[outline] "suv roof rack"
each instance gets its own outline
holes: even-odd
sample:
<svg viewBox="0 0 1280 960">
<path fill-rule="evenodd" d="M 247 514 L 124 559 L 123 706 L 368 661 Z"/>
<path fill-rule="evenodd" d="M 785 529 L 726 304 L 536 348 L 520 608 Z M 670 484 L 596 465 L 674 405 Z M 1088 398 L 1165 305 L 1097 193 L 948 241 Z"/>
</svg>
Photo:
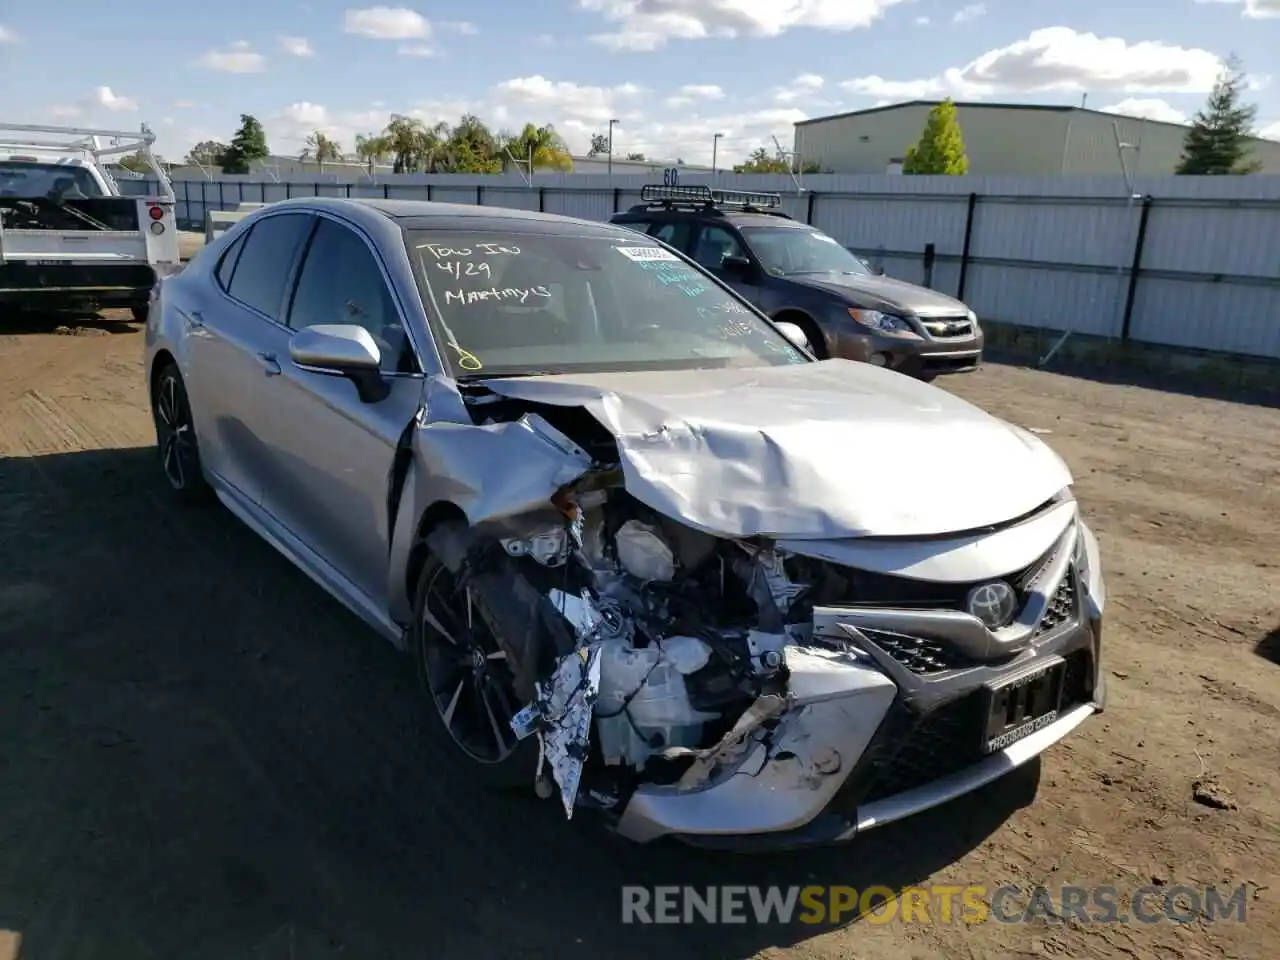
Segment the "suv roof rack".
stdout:
<svg viewBox="0 0 1280 960">
<path fill-rule="evenodd" d="M 674 186 L 653 184 L 643 186 L 641 192 L 642 203 L 631 209 L 642 210 L 655 208 L 695 210 L 707 213 L 722 213 L 726 210 L 772 215 L 788 219 L 793 219 L 781 210 L 782 197 L 779 193 L 733 190 L 709 187 L 704 185 Z"/>
</svg>

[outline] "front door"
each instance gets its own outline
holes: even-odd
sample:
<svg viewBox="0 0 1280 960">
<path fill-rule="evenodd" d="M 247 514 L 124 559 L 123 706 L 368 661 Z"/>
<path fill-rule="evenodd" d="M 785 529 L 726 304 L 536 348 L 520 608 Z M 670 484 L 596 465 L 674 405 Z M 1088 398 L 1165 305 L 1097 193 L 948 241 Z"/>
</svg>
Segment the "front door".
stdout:
<svg viewBox="0 0 1280 960">
<path fill-rule="evenodd" d="M 386 609 L 388 556 L 393 518 L 388 516 L 388 487 L 397 445 L 421 403 L 423 383 L 414 352 L 404 330 L 402 314 L 373 247 L 355 227 L 339 220 L 320 216 L 297 275 L 297 285 L 285 317 L 286 329 L 276 330 L 273 351 L 279 373 L 269 379 L 261 412 L 271 456 L 261 481 L 260 506 L 378 609 Z M 361 401 L 353 384 L 346 379 L 302 370 L 289 360 L 288 343 L 293 332 L 309 325 L 352 322 L 364 326 L 379 345 L 384 373 L 391 383 L 390 396 L 374 404 Z"/>
</svg>

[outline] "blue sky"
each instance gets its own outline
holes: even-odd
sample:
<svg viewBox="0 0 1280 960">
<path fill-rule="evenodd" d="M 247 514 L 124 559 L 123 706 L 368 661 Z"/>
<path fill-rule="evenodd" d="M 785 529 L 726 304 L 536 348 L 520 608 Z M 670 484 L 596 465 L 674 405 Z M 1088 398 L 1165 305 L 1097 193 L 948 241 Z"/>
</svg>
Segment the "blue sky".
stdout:
<svg viewBox="0 0 1280 960">
<path fill-rule="evenodd" d="M 468 110 L 499 127 L 552 122 L 578 152 L 614 117 L 616 151 L 706 163 L 717 131 L 722 159 L 733 160 L 776 136 L 787 145 L 795 120 L 917 97 L 1076 104 L 1086 92 L 1089 106 L 1176 121 L 1200 106 L 1224 55 L 1236 51 L 1251 74 L 1260 130 L 1280 140 L 1280 0 L 1143 0 L 1123 5 L 1097 0 L 603 0 L 424 0 L 411 6 L 367 6 L 333 0 L 199 3 L 183 0 L 113 12 L 87 0 L 63 0 L 56 17 L 42 4 L 10 4 L 0 11 L 0 88 L 22 93 L 7 99 L 5 120 L 135 128 L 145 120 L 157 131 L 161 153 L 177 159 L 198 139 L 229 139 L 242 112 L 262 119 L 274 152 L 296 154 L 308 132 L 320 128 L 350 149 L 356 133 L 378 131 L 392 111 L 452 122 Z"/>
</svg>

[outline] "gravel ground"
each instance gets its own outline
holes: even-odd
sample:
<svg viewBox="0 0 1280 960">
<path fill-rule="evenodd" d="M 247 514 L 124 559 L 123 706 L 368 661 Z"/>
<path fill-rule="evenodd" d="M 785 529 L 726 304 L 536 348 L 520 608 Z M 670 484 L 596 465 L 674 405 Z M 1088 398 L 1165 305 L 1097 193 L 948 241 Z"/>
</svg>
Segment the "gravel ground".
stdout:
<svg viewBox="0 0 1280 960">
<path fill-rule="evenodd" d="M 1102 544 L 1111 592 L 1106 654 L 1111 708 L 1045 756 L 1032 805 L 1007 783 L 838 849 L 760 858 L 710 856 L 664 845 L 632 849 L 584 822 L 565 823 L 553 804 L 491 797 L 422 743 L 423 708 L 408 668 L 393 651 L 221 508 L 177 511 L 162 496 L 141 374 L 142 339 L 135 326 L 115 319 L 77 324 L 0 324 L 0 744 L 0 946 L 31 958 L 415 957 L 821 958 L 1125 957 L 1129 960 L 1280 956 L 1280 735 L 1280 412 L 994 365 L 944 385 L 991 410 L 1039 431 L 1070 463 Z M 1249 884 L 1247 923 L 873 923 L 870 918 L 840 927 L 621 927 L 619 887 L 622 883 L 737 883 L 1114 885 L 1123 893 L 1147 884 Z"/>
</svg>

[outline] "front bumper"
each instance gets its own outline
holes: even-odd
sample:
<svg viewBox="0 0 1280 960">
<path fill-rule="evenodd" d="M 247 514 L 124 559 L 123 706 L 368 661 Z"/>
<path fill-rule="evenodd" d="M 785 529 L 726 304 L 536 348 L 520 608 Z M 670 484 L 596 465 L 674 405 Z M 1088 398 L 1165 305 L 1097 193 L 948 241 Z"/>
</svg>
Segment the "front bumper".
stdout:
<svg viewBox="0 0 1280 960">
<path fill-rule="evenodd" d="M 981 361 L 984 344 L 984 334 L 979 328 L 972 337 L 949 339 L 914 339 L 892 336 L 861 329 L 838 333 L 833 344 L 833 355 L 860 362 L 872 362 L 911 376 L 969 372 L 977 369 Z"/>
<path fill-rule="evenodd" d="M 904 635 L 867 627 L 886 612 L 822 607 L 815 616 L 828 629 L 843 631 L 862 652 L 846 653 L 814 647 L 787 647 L 792 702 L 768 735 L 747 739 L 740 751 L 697 788 L 644 786 L 631 796 L 616 826 L 621 835 L 641 842 L 667 836 L 701 846 L 746 850 L 782 849 L 847 841 L 858 833 L 930 809 L 988 784 L 1036 757 L 1106 706 L 1101 662 L 1102 584 L 1068 563 L 1029 616 L 1026 634 L 1013 652 L 969 646 L 965 657 L 934 642 L 932 658 L 894 646 Z M 981 742 L 986 720 L 986 685 L 1058 658 L 1064 662 L 1061 699 L 1055 720 L 999 750 L 987 754 Z M 936 620 L 962 642 L 978 621 L 949 613 Z M 1074 536 L 1062 550 L 1074 554 Z M 915 618 L 917 626 L 927 626 L 927 615 Z"/>
</svg>

